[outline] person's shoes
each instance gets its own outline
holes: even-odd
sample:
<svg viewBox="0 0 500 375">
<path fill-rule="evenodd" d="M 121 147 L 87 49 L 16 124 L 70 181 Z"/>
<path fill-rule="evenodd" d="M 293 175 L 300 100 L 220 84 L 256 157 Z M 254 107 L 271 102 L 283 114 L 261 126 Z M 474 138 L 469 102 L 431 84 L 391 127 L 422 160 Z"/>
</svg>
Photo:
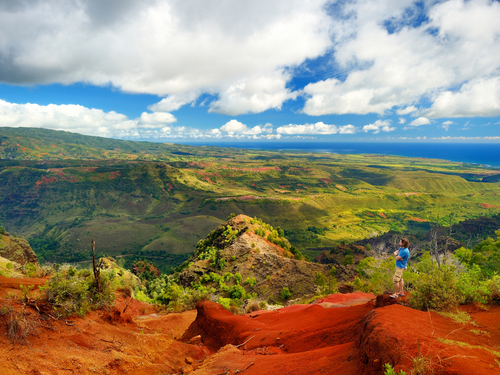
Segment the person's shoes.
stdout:
<svg viewBox="0 0 500 375">
<path fill-rule="evenodd" d="M 404 293 L 400 293 L 399 296 L 401 297 L 405 297 L 405 294 Z"/>
<path fill-rule="evenodd" d="M 390 295 L 390 298 L 398 298 L 398 295 L 397 294 L 394 294 Z"/>
</svg>

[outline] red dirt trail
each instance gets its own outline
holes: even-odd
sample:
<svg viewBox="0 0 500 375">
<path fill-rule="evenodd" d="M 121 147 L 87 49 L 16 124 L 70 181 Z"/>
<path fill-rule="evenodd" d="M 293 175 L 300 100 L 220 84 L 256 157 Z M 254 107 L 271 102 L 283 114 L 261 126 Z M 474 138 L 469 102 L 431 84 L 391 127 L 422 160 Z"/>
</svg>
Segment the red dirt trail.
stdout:
<svg viewBox="0 0 500 375">
<path fill-rule="evenodd" d="M 500 374 L 500 306 L 491 306 L 487 311 L 470 305 L 461 308 L 471 316 L 473 324 L 459 324 L 436 313 L 416 311 L 398 303 L 406 303 L 406 298 L 392 301 L 389 297 L 362 293 L 333 294 L 308 305 L 294 305 L 273 311 L 257 311 L 244 315 L 234 315 L 218 304 L 207 301 L 198 302 L 196 311 L 163 315 L 155 312 L 152 306 L 119 295 L 114 307 L 107 311 L 94 311 L 85 317 L 60 320 L 40 316 L 20 299 L 22 291 L 14 287 L 21 282 L 0 279 L 0 308 L 6 305 L 18 311 L 27 311 L 38 323 L 38 329 L 24 344 L 12 343 L 6 334 L 6 314 L 0 316 L 0 374 L 110 374 L 188 374 L 256 374 L 383 374 L 382 365 L 387 362 L 409 373 L 413 365 L 413 359 L 422 356 L 427 362 L 427 373 L 444 374 Z M 30 298 L 36 298 L 36 291 Z M 27 285 L 40 285 L 32 282 Z"/>
</svg>

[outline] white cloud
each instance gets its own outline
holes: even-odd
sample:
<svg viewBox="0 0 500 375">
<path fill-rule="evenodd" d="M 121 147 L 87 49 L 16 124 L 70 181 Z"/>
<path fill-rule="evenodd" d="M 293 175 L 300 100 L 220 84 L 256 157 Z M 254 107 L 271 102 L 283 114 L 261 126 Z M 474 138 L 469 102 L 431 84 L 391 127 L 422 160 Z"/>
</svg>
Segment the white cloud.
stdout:
<svg viewBox="0 0 500 375">
<path fill-rule="evenodd" d="M 356 134 L 356 128 L 352 125 L 339 126 L 333 125 L 328 125 L 321 122 L 317 122 L 319 123 L 311 124 L 299 125 L 291 124 L 279 127 L 275 130 L 279 134 L 285 134 L 289 135 L 294 134 L 316 134 L 320 135 L 343 134 Z"/>
<path fill-rule="evenodd" d="M 248 127 L 244 124 L 234 119 L 232 119 L 220 128 L 221 131 L 232 133 L 242 133 L 248 130 Z"/>
<path fill-rule="evenodd" d="M 365 132 L 372 131 L 373 131 L 373 134 L 377 134 L 381 131 L 386 132 L 390 132 L 396 130 L 396 128 L 395 127 L 391 127 L 391 121 L 389 120 L 376 120 L 375 123 L 363 126 L 362 130 Z"/>
<path fill-rule="evenodd" d="M 232 119 L 220 128 L 221 131 L 227 133 L 231 137 L 235 136 L 238 137 L 255 137 L 261 134 L 264 130 L 260 126 L 256 126 L 252 128 L 248 128 L 248 126 L 234 119 Z M 267 133 L 267 128 L 266 131 Z"/>
<path fill-rule="evenodd" d="M 416 119 L 415 120 L 408 124 L 408 126 L 415 126 L 428 125 L 431 123 L 429 119 L 425 117 L 420 117 Z"/>
<path fill-rule="evenodd" d="M 109 137 L 133 134 L 138 124 L 138 120 L 131 120 L 125 115 L 114 112 L 107 112 L 97 109 L 91 109 L 78 105 L 52 105 L 43 106 L 36 104 L 16 104 L 0 100 L 0 125 L 10 127 L 38 127 L 75 132 L 87 135 L 94 135 L 98 136 Z"/>
<path fill-rule="evenodd" d="M 500 115 L 500 77 L 496 77 L 489 79 L 481 79 L 466 83 L 461 87 L 460 91 L 456 92 L 447 91 L 437 94 L 431 107 L 422 113 L 431 118 L 450 117 L 471 117 L 482 116 L 487 117 Z"/>
<path fill-rule="evenodd" d="M 407 121 L 406 120 L 405 118 L 399 118 L 399 124 L 403 124 Z"/>
<path fill-rule="evenodd" d="M 421 114 L 429 118 L 461 116 L 496 116 L 500 114 L 500 103 L 498 89 L 500 65 L 500 54 L 491 52 L 500 50 L 500 2 L 484 0 L 470 1 L 454 0 L 439 2 L 427 2 L 423 7 L 410 1 L 381 0 L 376 2 L 361 0 L 346 3 L 333 28 L 335 41 L 335 61 L 347 77 L 343 79 L 330 78 L 307 85 L 303 91 L 306 98 L 304 113 L 311 115 L 340 114 L 355 113 L 359 114 L 376 113 L 383 115 L 398 107 L 397 114 L 415 113 L 413 104 L 425 98 L 434 103 L 429 110 Z M 422 10 L 429 19 L 415 27 L 411 26 L 415 19 L 422 16 Z M 456 93 L 455 87 L 461 88 Z"/>
<path fill-rule="evenodd" d="M 176 118 L 171 114 L 166 112 L 161 112 L 149 113 L 143 112 L 138 122 L 138 127 L 151 128 L 163 128 L 164 124 L 176 122 Z"/>
<path fill-rule="evenodd" d="M 399 109 L 396 111 L 398 115 L 405 115 L 418 111 L 418 109 L 414 106 L 410 106 L 403 109 Z"/>
<path fill-rule="evenodd" d="M 281 109 L 282 103 L 290 99 L 295 99 L 297 95 L 286 88 L 286 82 L 290 79 L 290 75 L 280 71 L 268 76 L 259 76 L 252 79 L 243 80 L 232 85 L 219 94 L 219 99 L 211 103 L 209 112 L 216 112 L 229 115 L 236 115 L 250 113 L 258 113 L 270 109 Z"/>
<path fill-rule="evenodd" d="M 307 59 L 322 55 L 333 45 L 330 36 L 331 21 L 325 6 L 328 0 L 274 0 L 231 1 L 177 0 L 111 1 L 85 0 L 62 2 L 56 0 L 27 0 L 0 7 L 0 62 L 0 82 L 15 84 L 75 83 L 80 82 L 96 85 L 112 85 L 126 92 L 155 94 L 168 97 L 152 106 L 151 111 L 172 111 L 194 100 L 203 91 L 220 97 L 210 108 L 226 114 L 253 113 L 272 108 L 280 109 L 283 101 L 295 97 L 285 86 L 290 77 L 283 72 L 283 67 L 297 66 Z"/>
<path fill-rule="evenodd" d="M 183 93 L 171 95 L 163 99 L 159 102 L 149 106 L 148 109 L 154 112 L 168 112 L 177 110 L 184 105 L 193 102 L 199 96 L 199 92 L 186 92 L 188 93 Z"/>
</svg>

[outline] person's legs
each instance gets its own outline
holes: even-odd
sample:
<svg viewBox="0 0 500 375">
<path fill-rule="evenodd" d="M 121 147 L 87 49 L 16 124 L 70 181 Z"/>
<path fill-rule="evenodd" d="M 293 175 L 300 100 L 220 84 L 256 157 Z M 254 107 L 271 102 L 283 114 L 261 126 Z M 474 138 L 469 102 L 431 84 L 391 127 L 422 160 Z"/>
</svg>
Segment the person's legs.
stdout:
<svg viewBox="0 0 500 375">
<path fill-rule="evenodd" d="M 403 270 L 397 267 L 396 268 L 395 273 L 393 279 L 395 291 L 396 292 L 389 297 L 396 298 L 399 296 L 400 290 L 402 291 L 401 283 Z"/>
<path fill-rule="evenodd" d="M 398 293 L 400 295 L 404 295 L 404 280 L 402 277 L 399 283 L 399 292 L 395 292 Z"/>
</svg>

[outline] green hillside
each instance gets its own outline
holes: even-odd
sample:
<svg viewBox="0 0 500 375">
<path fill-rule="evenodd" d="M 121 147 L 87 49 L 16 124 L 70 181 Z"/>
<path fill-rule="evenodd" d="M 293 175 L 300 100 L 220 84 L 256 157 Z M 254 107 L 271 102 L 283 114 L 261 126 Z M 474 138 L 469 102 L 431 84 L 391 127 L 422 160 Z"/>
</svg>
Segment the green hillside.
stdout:
<svg viewBox="0 0 500 375">
<path fill-rule="evenodd" d="M 296 152 L 276 152 L 121 141 L 41 129 L 0 128 L 0 221 L 8 231 L 17 233 L 27 238 L 41 261 L 88 261 L 90 252 L 90 237 L 96 238 L 96 250 L 101 254 L 116 256 L 123 262 L 139 258 L 151 259 L 163 267 L 179 264 L 209 230 L 224 221 L 230 213 L 257 216 L 272 224 L 283 228 L 292 244 L 311 257 L 319 253 L 318 248 L 374 236 L 391 230 L 424 231 L 433 223 L 453 213 L 455 221 L 500 213 L 500 171 L 466 164 L 427 159 L 368 155 L 303 154 Z"/>
</svg>

